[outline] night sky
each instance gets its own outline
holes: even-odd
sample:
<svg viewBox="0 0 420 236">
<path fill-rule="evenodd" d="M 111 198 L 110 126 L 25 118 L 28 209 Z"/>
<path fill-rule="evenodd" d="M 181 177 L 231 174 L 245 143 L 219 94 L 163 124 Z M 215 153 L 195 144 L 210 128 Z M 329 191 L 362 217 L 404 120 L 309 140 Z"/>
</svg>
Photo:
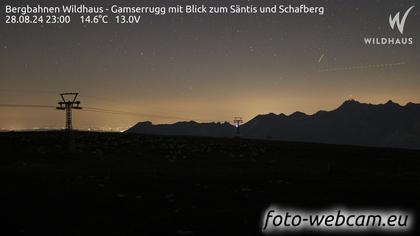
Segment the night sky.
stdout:
<svg viewBox="0 0 420 236">
<path fill-rule="evenodd" d="M 403 0 L 375 1 L 357 0 L 309 1 L 200 1 L 209 5 L 251 4 L 260 5 L 284 4 L 326 6 L 325 15 L 182 15 L 164 16 L 142 15 L 141 24 L 125 25 L 82 25 L 78 22 L 68 25 L 20 25 L 4 23 L 4 6 L 9 3 L 15 6 L 29 4 L 34 5 L 52 1 L 1 1 L 2 21 L 0 31 L 0 104 L 28 104 L 57 105 L 59 92 L 78 91 L 83 106 L 149 114 L 152 116 L 136 116 L 78 111 L 74 113 L 74 127 L 81 129 L 123 130 L 140 121 L 150 120 L 156 123 L 171 123 L 181 119 L 205 121 L 231 121 L 234 116 L 241 116 L 247 121 L 256 115 L 270 112 L 288 114 L 299 111 L 311 114 L 319 110 L 332 110 L 349 98 L 369 103 L 384 103 L 390 99 L 403 105 L 410 101 L 420 103 L 419 19 L 420 1 Z M 56 128 L 64 126 L 64 112 L 45 108 L 0 108 L 0 129 Z M 414 37 L 414 45 L 402 46 L 366 46 L 362 37 Z M 403 35 L 389 27 L 388 18 L 390 14 L 403 13 L 412 5 L 417 5 L 408 16 Z M 187 4 L 193 1 L 118 1 L 97 1 L 96 5 L 164 5 Z M 70 1 L 56 1 L 57 5 L 70 4 Z M 86 6 L 96 1 L 82 1 Z"/>
</svg>

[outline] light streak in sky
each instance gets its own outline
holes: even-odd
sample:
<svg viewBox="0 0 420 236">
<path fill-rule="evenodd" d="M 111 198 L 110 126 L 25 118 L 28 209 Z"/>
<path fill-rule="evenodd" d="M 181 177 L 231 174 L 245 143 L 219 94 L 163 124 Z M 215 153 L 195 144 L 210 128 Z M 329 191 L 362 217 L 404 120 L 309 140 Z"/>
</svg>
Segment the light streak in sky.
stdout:
<svg viewBox="0 0 420 236">
<path fill-rule="evenodd" d="M 357 66 L 338 67 L 332 68 L 328 68 L 319 70 L 319 72 L 327 72 L 342 71 L 361 70 L 367 69 L 384 68 L 399 66 L 405 65 L 407 63 L 403 62 L 400 62 L 396 63 L 378 64 L 365 65 Z"/>
<path fill-rule="evenodd" d="M 320 63 L 324 57 L 325 54 L 322 54 L 318 60 L 318 63 Z"/>
</svg>

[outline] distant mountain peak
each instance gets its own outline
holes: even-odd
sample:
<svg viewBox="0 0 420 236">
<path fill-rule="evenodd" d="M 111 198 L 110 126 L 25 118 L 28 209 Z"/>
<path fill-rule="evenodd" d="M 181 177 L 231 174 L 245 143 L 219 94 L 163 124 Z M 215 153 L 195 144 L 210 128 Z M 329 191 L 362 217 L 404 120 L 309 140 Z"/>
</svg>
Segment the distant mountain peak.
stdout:
<svg viewBox="0 0 420 236">
<path fill-rule="evenodd" d="M 347 100 L 340 106 L 335 110 L 342 110 L 353 109 L 358 107 L 363 104 L 358 101 L 353 99 L 348 99 L 350 100 Z"/>
<path fill-rule="evenodd" d="M 344 101 L 342 105 L 355 105 L 362 104 L 360 102 L 354 99 L 349 99 L 345 101 L 345 103 Z"/>
<path fill-rule="evenodd" d="M 393 100 L 388 100 L 384 105 L 384 106 L 389 107 L 401 107 L 401 105 L 392 101 Z"/>
<path fill-rule="evenodd" d="M 291 118 L 305 117 L 307 115 L 305 113 L 298 111 L 295 112 L 290 115 Z"/>
</svg>

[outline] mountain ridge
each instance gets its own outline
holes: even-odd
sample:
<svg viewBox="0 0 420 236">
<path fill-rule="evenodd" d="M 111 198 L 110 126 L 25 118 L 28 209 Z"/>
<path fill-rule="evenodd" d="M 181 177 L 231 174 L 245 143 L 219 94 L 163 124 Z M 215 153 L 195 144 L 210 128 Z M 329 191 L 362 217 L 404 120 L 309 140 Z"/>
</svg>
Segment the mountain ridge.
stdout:
<svg viewBox="0 0 420 236">
<path fill-rule="evenodd" d="M 241 126 L 241 137 L 247 138 L 307 142 L 387 147 L 409 148 L 420 149 L 420 105 L 410 102 L 403 106 L 390 100 L 382 104 L 361 103 L 355 100 L 347 100 L 336 109 L 329 111 L 322 110 L 310 115 L 300 112 L 295 112 L 289 115 L 269 113 L 256 116 Z M 198 123 L 193 121 L 154 125 L 150 122 L 140 122 L 125 132 L 164 135 L 184 135 L 218 137 L 235 137 L 235 126 L 227 122 Z"/>
</svg>

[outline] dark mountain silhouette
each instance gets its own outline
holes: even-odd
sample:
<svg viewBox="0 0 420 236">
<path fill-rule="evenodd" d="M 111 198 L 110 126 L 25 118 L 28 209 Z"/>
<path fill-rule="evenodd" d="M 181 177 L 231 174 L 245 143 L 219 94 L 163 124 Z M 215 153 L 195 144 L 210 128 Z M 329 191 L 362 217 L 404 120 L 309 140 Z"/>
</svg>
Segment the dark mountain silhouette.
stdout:
<svg viewBox="0 0 420 236">
<path fill-rule="evenodd" d="M 377 105 L 361 103 L 354 100 L 348 100 L 335 110 L 329 111 L 320 111 L 312 115 L 307 115 L 301 112 L 296 112 L 288 116 L 284 114 L 277 115 L 272 113 L 257 116 L 241 126 L 241 136 L 246 138 L 267 139 L 291 141 L 359 145 L 389 147 L 412 148 L 420 149 L 420 104 L 409 103 L 403 106 L 391 101 Z M 235 136 L 235 127 L 228 123 L 200 123 L 192 122 L 179 122 L 174 124 L 154 125 L 150 122 L 140 122 L 126 132 L 166 135 L 190 135 L 197 136 L 230 137 Z"/>
<path fill-rule="evenodd" d="M 141 122 L 137 124 L 125 132 L 138 133 L 148 134 L 167 135 L 183 135 L 198 136 L 221 137 L 228 137 L 233 136 L 235 130 L 233 126 L 227 122 L 223 123 L 198 123 L 194 121 L 183 122 L 179 122 L 172 124 L 167 124 L 153 125 L 151 122 L 147 121 L 145 122 Z"/>
</svg>

